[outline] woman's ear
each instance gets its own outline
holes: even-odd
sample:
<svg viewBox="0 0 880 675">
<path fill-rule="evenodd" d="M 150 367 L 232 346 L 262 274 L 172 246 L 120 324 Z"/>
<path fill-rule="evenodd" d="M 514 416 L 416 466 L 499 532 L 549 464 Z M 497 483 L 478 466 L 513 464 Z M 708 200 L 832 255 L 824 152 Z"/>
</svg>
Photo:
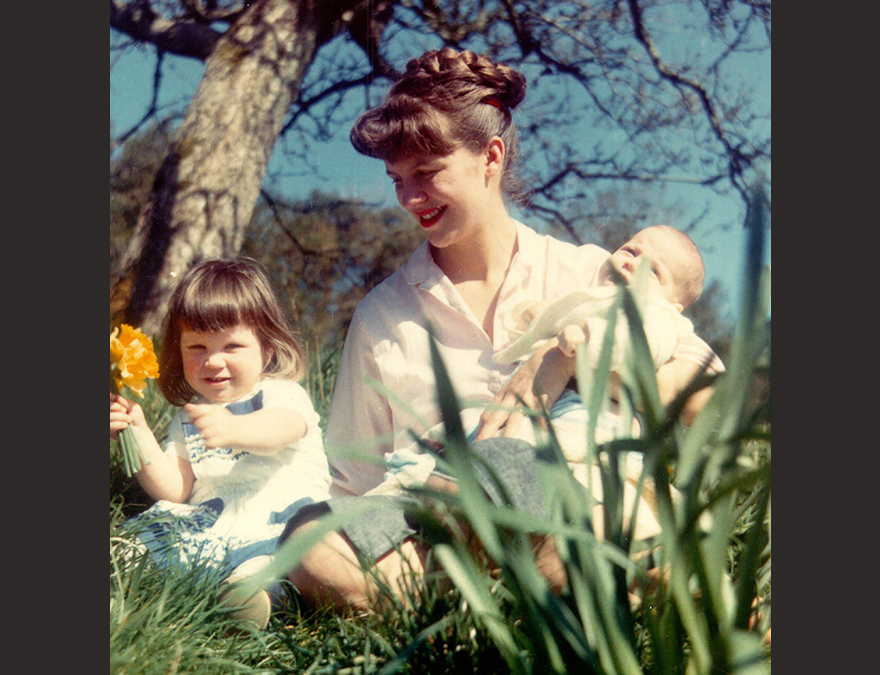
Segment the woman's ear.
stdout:
<svg viewBox="0 0 880 675">
<path fill-rule="evenodd" d="M 506 150 L 503 140 L 498 136 L 493 136 L 488 142 L 485 153 L 487 176 L 492 176 L 502 173 L 504 166 L 504 161 Z"/>
</svg>

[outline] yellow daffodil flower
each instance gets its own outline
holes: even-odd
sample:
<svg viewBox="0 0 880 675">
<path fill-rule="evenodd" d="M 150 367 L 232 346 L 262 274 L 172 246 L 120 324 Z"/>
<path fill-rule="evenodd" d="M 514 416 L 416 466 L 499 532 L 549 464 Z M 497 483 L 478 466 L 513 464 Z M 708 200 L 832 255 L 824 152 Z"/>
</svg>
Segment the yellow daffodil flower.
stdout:
<svg viewBox="0 0 880 675">
<path fill-rule="evenodd" d="M 159 373 L 158 363 L 151 340 L 139 329 L 124 324 L 119 328 L 115 328 L 110 336 L 110 351 L 116 385 L 120 391 L 124 385 L 134 392 L 137 396 L 142 397 L 146 384 L 146 380 L 158 377 Z"/>
<path fill-rule="evenodd" d="M 139 397 L 143 397 L 147 379 L 157 378 L 159 374 L 158 363 L 151 340 L 139 329 L 124 324 L 118 328 L 114 328 L 110 336 L 111 371 L 116 385 L 117 391 L 121 392 L 123 387 L 127 387 Z M 119 432 L 119 439 L 123 464 L 126 475 L 130 477 L 140 470 L 141 466 L 139 444 L 130 426 Z"/>
</svg>

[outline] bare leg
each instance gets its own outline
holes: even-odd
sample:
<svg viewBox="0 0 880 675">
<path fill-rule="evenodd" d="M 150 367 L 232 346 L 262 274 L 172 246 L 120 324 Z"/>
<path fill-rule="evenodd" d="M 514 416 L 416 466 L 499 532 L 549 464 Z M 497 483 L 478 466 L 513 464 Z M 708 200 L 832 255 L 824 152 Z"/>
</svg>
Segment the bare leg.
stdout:
<svg viewBox="0 0 880 675">
<path fill-rule="evenodd" d="M 543 536 L 537 539 L 535 546 L 535 562 L 539 571 L 549 584 L 554 593 L 559 594 L 566 588 L 568 581 L 566 570 L 557 550 L 554 540 L 551 536 Z"/>
<path fill-rule="evenodd" d="M 318 606 L 329 606 L 339 611 L 379 610 L 384 603 L 378 577 L 398 601 L 408 601 L 407 587 L 411 580 L 424 577 L 427 561 L 427 548 L 410 540 L 404 541 L 399 550 L 393 550 L 379 559 L 372 570 L 364 571 L 353 548 L 345 537 L 335 532 L 329 534 L 309 551 L 298 567 L 291 571 L 287 577 L 309 603 Z M 564 567 L 551 537 L 540 536 L 534 538 L 536 561 L 538 567 L 556 593 L 562 591 L 568 583 Z M 457 482 L 434 474 L 427 481 L 426 488 L 453 494 L 458 490 Z M 317 523 L 311 522 L 300 526 L 295 532 L 301 532 Z M 475 542 L 477 551 L 480 543 Z"/>
<path fill-rule="evenodd" d="M 309 603 L 316 606 L 329 606 L 339 611 L 361 611 L 378 609 L 381 604 L 381 593 L 374 574 L 386 584 L 399 600 L 405 600 L 406 594 L 404 589 L 412 576 L 419 577 L 424 575 L 424 557 L 412 541 L 404 541 L 399 550 L 393 550 L 378 560 L 374 570 L 364 571 L 353 548 L 342 535 L 332 532 L 310 550 L 299 566 L 290 572 L 287 578 L 300 592 Z M 297 532 L 303 531 L 316 523 L 305 523 Z"/>
<path fill-rule="evenodd" d="M 564 590 L 568 583 L 566 571 L 559 555 L 552 537 L 540 535 L 533 538 L 536 565 L 539 571 L 546 579 L 555 593 L 560 593 Z M 426 483 L 426 487 L 453 494 L 457 491 L 457 484 L 452 480 L 433 474 Z M 471 546 L 478 552 L 483 552 L 478 541 Z"/>
<path fill-rule="evenodd" d="M 425 487 L 432 490 L 449 494 L 456 494 L 458 490 L 458 485 L 455 480 L 433 473 L 428 478 L 425 484 Z"/>
</svg>

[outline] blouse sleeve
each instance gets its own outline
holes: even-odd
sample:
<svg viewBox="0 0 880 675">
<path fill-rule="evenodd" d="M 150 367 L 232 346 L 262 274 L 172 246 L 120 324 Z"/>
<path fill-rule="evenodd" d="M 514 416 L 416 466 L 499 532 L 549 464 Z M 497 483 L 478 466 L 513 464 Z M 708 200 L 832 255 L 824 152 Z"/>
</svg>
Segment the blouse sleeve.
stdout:
<svg viewBox="0 0 880 675">
<path fill-rule="evenodd" d="M 360 311 L 356 309 L 346 336 L 327 423 L 325 444 L 333 478 L 332 494 L 362 494 L 380 483 L 384 475 L 384 454 L 393 450 L 393 432 L 391 408 L 385 396 L 369 384 L 370 379 L 381 382 L 381 374 L 376 362 L 375 341 Z"/>
<path fill-rule="evenodd" d="M 706 375 L 717 375 L 725 371 L 725 367 L 722 361 L 714 352 L 708 344 L 693 332 L 691 332 L 679 342 L 678 346 L 673 354 L 673 358 L 682 358 L 693 361 L 701 365 L 708 362 L 708 366 L 706 370 Z"/>
<path fill-rule="evenodd" d="M 576 258 L 576 262 L 584 287 L 595 285 L 598 279 L 598 274 L 600 269 L 610 256 L 609 252 L 599 246 L 591 244 L 586 244 L 577 247 Z"/>
</svg>

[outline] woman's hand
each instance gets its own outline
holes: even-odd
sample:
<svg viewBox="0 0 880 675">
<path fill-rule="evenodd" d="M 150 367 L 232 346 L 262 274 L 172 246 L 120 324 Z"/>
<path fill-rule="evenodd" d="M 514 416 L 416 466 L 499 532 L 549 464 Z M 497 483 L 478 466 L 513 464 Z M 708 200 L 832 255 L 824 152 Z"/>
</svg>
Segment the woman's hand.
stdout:
<svg viewBox="0 0 880 675">
<path fill-rule="evenodd" d="M 138 404 L 119 395 L 110 393 L 110 438 L 117 441 L 119 432 L 131 425 L 135 428 L 149 429 L 143 411 Z"/>
<path fill-rule="evenodd" d="M 667 406 L 698 378 L 703 372 L 701 365 L 686 358 L 674 358 L 659 368 L 657 375 L 658 389 L 662 405 Z M 714 389 L 711 385 L 695 391 L 685 403 L 681 413 L 681 420 L 689 427 L 711 397 Z"/>
<path fill-rule="evenodd" d="M 559 397 L 573 375 L 575 370 L 575 359 L 562 353 L 555 338 L 538 350 L 518 368 L 494 399 L 493 403 L 506 408 L 527 407 L 534 410 L 540 410 L 542 406 L 549 410 Z M 488 409 L 481 416 L 477 429 L 476 440 L 481 440 L 499 435 L 506 437 L 517 437 L 521 431 L 523 423 L 529 423 L 524 413 L 515 411 Z"/>
</svg>

